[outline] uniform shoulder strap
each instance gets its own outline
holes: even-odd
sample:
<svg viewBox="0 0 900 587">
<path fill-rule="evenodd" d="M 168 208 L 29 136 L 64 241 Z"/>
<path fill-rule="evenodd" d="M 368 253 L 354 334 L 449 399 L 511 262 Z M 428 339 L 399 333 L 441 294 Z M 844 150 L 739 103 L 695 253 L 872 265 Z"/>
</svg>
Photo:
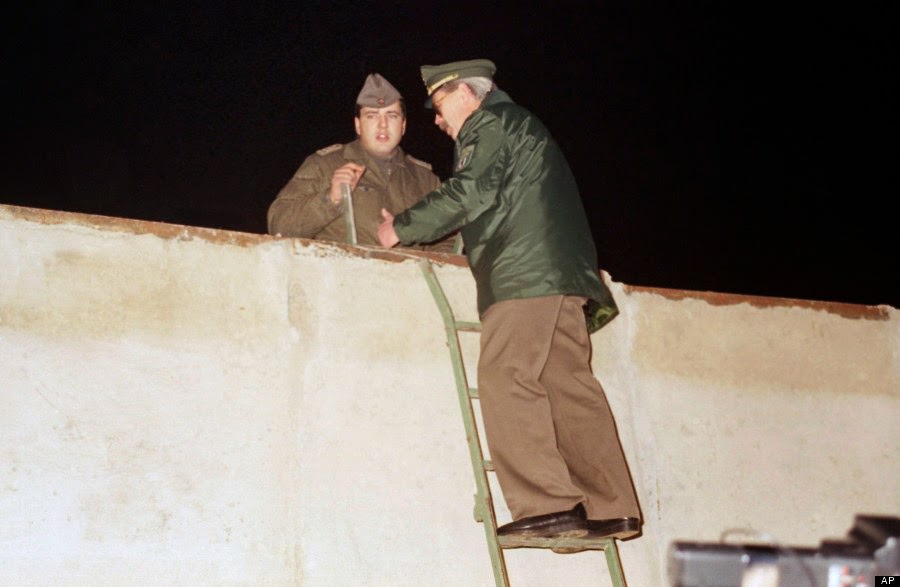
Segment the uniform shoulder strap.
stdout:
<svg viewBox="0 0 900 587">
<path fill-rule="evenodd" d="M 432 166 L 431 164 L 416 158 L 411 155 L 407 154 L 406 156 L 409 161 L 428 170 L 432 170 Z"/>
<path fill-rule="evenodd" d="M 336 151 L 343 147 L 343 145 L 339 143 L 323 148 L 316 151 L 317 154 L 323 156 L 327 155 Z"/>
</svg>

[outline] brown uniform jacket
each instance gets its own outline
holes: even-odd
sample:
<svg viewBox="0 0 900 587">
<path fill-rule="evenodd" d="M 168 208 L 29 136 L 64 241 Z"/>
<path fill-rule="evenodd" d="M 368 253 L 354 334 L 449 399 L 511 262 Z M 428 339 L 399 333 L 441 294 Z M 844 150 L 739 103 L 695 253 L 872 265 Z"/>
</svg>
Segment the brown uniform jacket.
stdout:
<svg viewBox="0 0 900 587">
<path fill-rule="evenodd" d="M 358 140 L 344 145 L 338 144 L 322 149 L 307 157 L 288 183 L 283 187 L 268 209 L 268 233 L 286 236 L 348 242 L 343 214 L 344 203 L 334 206 L 329 197 L 332 175 L 335 169 L 351 161 L 366 166 L 366 170 L 353 193 L 353 204 L 358 243 L 362 245 L 379 245 L 376 232 L 382 220 L 380 211 L 383 207 L 394 215 L 411 206 L 440 185 L 440 180 L 431 170 L 430 165 L 404 153 L 399 146 L 388 172 L 363 149 Z M 453 252 L 454 238 L 450 237 L 416 248 Z"/>
</svg>

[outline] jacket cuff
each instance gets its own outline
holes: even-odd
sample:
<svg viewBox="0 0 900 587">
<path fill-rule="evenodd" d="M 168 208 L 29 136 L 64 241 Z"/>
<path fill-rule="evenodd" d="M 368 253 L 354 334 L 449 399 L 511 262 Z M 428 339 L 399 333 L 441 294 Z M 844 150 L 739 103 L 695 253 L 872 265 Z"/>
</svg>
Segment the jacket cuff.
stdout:
<svg viewBox="0 0 900 587">
<path fill-rule="evenodd" d="M 340 203 L 335 204 L 330 197 L 330 187 L 324 191 L 321 198 L 322 203 L 330 209 L 339 212 L 337 213 L 342 213 L 344 208 L 344 200 L 342 199 Z"/>
</svg>

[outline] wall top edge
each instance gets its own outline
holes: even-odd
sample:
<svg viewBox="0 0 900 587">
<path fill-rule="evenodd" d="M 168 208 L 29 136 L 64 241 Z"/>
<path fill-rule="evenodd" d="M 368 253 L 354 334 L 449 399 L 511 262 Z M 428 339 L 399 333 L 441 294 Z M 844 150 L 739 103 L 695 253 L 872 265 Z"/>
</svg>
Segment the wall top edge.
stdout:
<svg viewBox="0 0 900 587">
<path fill-rule="evenodd" d="M 172 224 L 160 222 L 0 204 L 0 219 L 24 221 L 49 225 L 71 224 L 109 231 L 136 234 L 151 234 L 166 239 L 191 240 L 198 239 L 213 243 L 248 247 L 279 241 L 287 241 L 304 248 L 326 248 L 337 249 L 348 255 L 393 262 L 425 258 L 437 263 L 467 267 L 465 258 L 459 255 L 409 249 L 384 249 L 379 247 L 361 246 L 299 238 L 277 237 L 266 234 L 248 233 L 230 230 Z M 746 303 L 761 308 L 794 307 L 826 311 L 846 318 L 874 320 L 890 320 L 892 307 L 887 305 L 872 306 L 856 304 L 714 292 L 684 290 L 622 284 L 625 294 L 655 294 L 674 301 L 693 299 L 702 300 L 712 305 L 725 306 Z"/>
</svg>

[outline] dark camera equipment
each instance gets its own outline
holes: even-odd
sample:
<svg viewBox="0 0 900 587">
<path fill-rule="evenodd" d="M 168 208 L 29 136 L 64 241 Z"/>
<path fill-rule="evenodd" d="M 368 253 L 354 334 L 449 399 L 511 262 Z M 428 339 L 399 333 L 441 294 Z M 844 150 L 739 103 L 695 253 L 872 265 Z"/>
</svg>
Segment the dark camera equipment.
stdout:
<svg viewBox="0 0 900 587">
<path fill-rule="evenodd" d="M 900 586 L 900 539 L 900 518 L 874 515 L 857 515 L 853 526 L 844 539 L 822 541 L 818 548 L 780 546 L 776 544 L 740 544 L 675 541 L 670 545 L 667 568 L 671 587 L 867 587 L 878 586 L 881 580 L 885 585 Z"/>
</svg>

